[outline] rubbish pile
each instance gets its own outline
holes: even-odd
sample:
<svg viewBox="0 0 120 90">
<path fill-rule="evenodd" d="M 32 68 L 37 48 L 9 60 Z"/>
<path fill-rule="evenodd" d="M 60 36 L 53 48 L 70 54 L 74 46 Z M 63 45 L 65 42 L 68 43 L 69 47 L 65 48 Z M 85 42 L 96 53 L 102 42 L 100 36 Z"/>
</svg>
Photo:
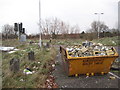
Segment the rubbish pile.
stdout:
<svg viewBox="0 0 120 90">
<path fill-rule="evenodd" d="M 87 41 L 83 42 L 81 43 L 83 44 L 71 46 L 67 46 L 66 50 L 68 51 L 69 56 L 74 57 L 80 57 L 95 56 L 102 56 L 109 55 L 113 55 L 116 53 L 113 51 L 113 47 L 110 47 L 104 46 L 100 43 L 95 43 Z"/>
</svg>

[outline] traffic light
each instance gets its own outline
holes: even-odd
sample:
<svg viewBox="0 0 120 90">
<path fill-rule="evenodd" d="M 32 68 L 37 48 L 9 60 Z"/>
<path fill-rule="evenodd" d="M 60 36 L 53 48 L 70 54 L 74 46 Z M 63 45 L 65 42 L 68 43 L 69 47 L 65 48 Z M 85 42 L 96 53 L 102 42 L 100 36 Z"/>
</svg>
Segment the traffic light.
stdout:
<svg viewBox="0 0 120 90">
<path fill-rule="evenodd" d="M 19 26 L 19 33 L 22 33 L 22 23 L 20 23 Z"/>
<path fill-rule="evenodd" d="M 22 33 L 25 34 L 25 28 L 23 28 Z"/>
<path fill-rule="evenodd" d="M 14 23 L 14 31 L 17 32 L 18 30 L 18 24 L 16 23 Z"/>
<path fill-rule="evenodd" d="M 19 31 L 19 34 L 25 34 L 25 28 L 21 28 L 23 27 L 22 21 L 21 23 L 14 23 L 14 28 L 15 32 Z"/>
</svg>

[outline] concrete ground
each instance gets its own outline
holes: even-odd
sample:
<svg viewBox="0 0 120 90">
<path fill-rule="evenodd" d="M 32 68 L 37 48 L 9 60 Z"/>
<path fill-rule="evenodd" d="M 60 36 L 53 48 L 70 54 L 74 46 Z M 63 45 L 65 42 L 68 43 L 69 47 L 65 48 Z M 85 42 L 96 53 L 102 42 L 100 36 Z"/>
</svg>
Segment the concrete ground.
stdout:
<svg viewBox="0 0 120 90">
<path fill-rule="evenodd" d="M 101 76 L 102 75 L 97 76 L 87 77 L 85 75 L 81 75 L 77 77 L 68 77 L 65 72 L 63 68 L 63 66 L 60 53 L 58 53 L 58 54 L 56 57 L 57 66 L 56 64 L 55 69 L 53 72 L 53 76 L 55 77 L 55 82 L 58 84 L 59 88 L 118 88 L 118 80 L 117 78 L 113 79 L 110 79 L 110 76 L 112 75 L 108 74 Z M 59 46 L 57 46 L 58 51 L 59 50 Z M 113 73 L 117 75 L 119 74 L 117 73 Z"/>
</svg>

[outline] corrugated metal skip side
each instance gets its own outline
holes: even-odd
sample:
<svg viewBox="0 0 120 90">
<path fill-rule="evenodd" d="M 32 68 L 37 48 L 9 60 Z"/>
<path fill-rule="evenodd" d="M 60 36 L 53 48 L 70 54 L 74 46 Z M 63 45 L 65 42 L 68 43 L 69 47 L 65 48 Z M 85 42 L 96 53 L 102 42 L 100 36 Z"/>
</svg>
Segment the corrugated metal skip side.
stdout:
<svg viewBox="0 0 120 90">
<path fill-rule="evenodd" d="M 60 46 L 60 50 L 61 54 L 64 67 L 65 71 L 66 72 L 68 76 L 79 74 L 82 74 L 93 75 L 97 73 L 102 73 L 100 74 L 108 73 L 110 70 L 110 68 L 115 59 L 118 57 L 118 53 L 116 51 L 114 47 L 113 49 L 115 53 L 114 55 L 96 56 L 80 57 L 73 57 L 69 56 L 68 52 L 64 47 Z"/>
</svg>

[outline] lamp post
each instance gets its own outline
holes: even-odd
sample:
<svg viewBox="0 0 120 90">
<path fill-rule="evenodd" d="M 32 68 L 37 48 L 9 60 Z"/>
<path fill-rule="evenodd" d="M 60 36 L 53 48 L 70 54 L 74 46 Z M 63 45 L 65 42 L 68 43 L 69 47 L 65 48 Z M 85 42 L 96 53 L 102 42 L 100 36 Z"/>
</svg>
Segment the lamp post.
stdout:
<svg viewBox="0 0 120 90">
<path fill-rule="evenodd" d="M 39 39 L 39 46 L 41 47 L 42 46 L 41 41 L 42 43 L 41 36 L 41 4 L 40 0 L 39 1 L 39 28 L 40 32 Z"/>
<path fill-rule="evenodd" d="M 93 14 L 98 15 L 98 23 L 100 22 L 100 15 L 101 15 L 105 13 L 95 13 Z M 98 40 L 100 36 L 99 31 L 100 33 L 100 24 L 98 24 L 98 25 Z"/>
</svg>

